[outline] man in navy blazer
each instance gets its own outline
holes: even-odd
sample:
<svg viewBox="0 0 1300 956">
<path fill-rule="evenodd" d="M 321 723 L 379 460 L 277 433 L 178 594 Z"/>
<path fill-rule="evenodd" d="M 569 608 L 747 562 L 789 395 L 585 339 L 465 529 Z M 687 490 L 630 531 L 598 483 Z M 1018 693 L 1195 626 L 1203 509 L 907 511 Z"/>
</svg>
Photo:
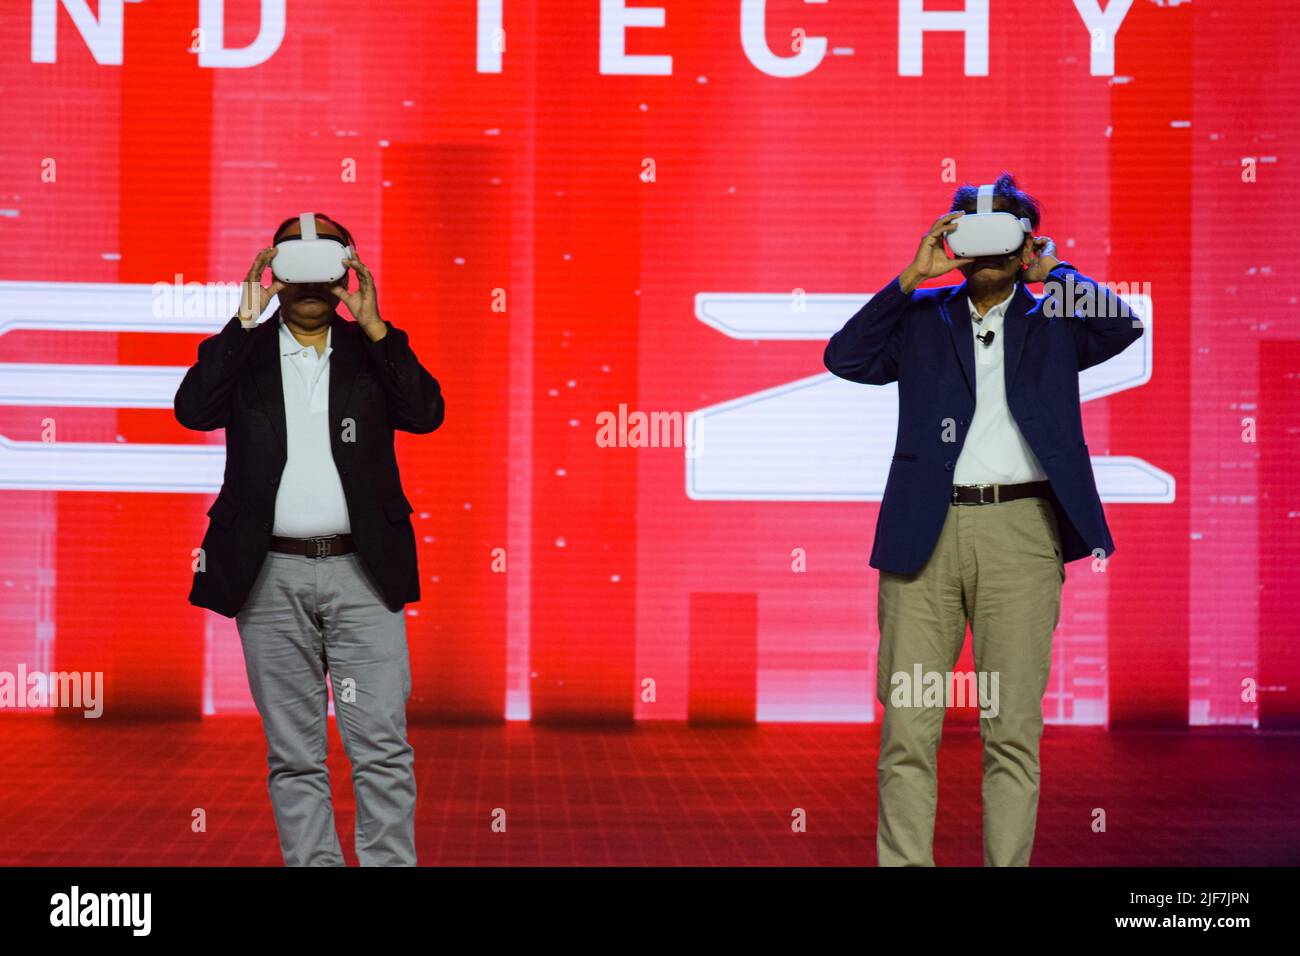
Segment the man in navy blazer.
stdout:
<svg viewBox="0 0 1300 956">
<path fill-rule="evenodd" d="M 1066 562 L 1085 556 L 1107 557 L 1115 550 L 1097 491 L 1081 421 L 1078 373 L 1118 354 L 1144 332 L 1128 304 L 1057 257 L 1051 239 L 1027 235 L 1020 250 L 1001 256 L 950 259 L 943 243 L 961 215 L 975 211 L 976 189 L 958 189 L 951 208 L 924 236 L 913 262 L 864 305 L 827 344 L 823 361 L 834 375 L 862 384 L 898 384 L 899 418 L 895 451 L 879 513 L 870 565 L 880 570 L 878 601 L 880 645 L 877 694 L 884 708 L 879 765 L 878 857 L 880 865 L 931 865 L 938 747 L 945 709 L 963 684 L 952 672 L 970 622 L 977 683 L 984 751 L 984 856 L 986 865 L 1028 865 L 1037 811 L 1042 708 Z M 1003 173 L 994 186 L 993 209 L 1039 224 L 1038 204 Z M 958 268 L 967 280 L 958 287 L 919 289 L 918 284 Z M 1025 283 L 1044 282 L 1045 298 L 1038 302 Z"/>
</svg>

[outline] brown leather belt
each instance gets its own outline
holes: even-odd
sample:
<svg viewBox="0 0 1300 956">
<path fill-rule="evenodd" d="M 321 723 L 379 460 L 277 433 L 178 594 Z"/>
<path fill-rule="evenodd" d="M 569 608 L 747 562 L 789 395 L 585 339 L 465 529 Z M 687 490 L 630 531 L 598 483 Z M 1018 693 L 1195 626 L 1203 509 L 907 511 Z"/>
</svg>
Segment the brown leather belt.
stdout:
<svg viewBox="0 0 1300 956">
<path fill-rule="evenodd" d="M 1050 484 L 1047 480 L 1012 484 L 953 485 L 952 504 L 992 504 L 1030 497 L 1049 497 Z"/>
<path fill-rule="evenodd" d="M 350 533 L 306 538 L 299 538 L 272 536 L 270 550 L 283 553 L 303 555 L 314 558 L 320 558 L 351 553 L 356 550 Z"/>
</svg>

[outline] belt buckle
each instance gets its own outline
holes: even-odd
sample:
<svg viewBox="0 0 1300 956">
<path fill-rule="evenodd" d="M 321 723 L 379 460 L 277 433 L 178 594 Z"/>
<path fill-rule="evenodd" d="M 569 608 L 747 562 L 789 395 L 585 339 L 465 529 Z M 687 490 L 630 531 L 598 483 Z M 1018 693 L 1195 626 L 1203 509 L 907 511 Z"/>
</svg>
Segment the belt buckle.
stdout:
<svg viewBox="0 0 1300 956">
<path fill-rule="evenodd" d="M 963 486 L 969 488 L 977 488 L 979 493 L 978 500 L 974 502 L 963 502 L 955 501 L 958 493 L 955 487 L 953 495 L 955 503 L 962 504 L 979 504 L 1000 503 L 1000 487 L 996 484 L 976 484 Z M 985 489 L 993 489 L 992 498 L 986 498 Z"/>
<path fill-rule="evenodd" d="M 337 535 L 311 537 L 307 539 L 315 544 L 316 552 L 314 557 L 319 559 L 325 557 L 330 556 L 333 542 Z"/>
</svg>

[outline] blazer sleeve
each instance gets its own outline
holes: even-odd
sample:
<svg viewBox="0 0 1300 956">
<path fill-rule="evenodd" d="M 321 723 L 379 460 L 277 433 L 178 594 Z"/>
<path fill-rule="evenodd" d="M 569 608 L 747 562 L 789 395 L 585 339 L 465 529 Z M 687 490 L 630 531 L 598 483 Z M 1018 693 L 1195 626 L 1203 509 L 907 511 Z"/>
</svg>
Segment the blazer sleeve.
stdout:
<svg viewBox="0 0 1300 956">
<path fill-rule="evenodd" d="M 1082 274 L 1071 263 L 1063 262 L 1053 268 L 1044 284 L 1044 312 L 1049 315 L 1064 315 L 1076 344 L 1079 371 L 1097 365 L 1117 355 L 1144 334 L 1144 326 L 1130 305 L 1105 286 Z"/>
<path fill-rule="evenodd" d="M 174 397 L 174 414 L 179 423 L 189 429 L 207 431 L 225 427 L 229 422 L 231 397 L 238 372 L 250 354 L 255 329 L 246 330 L 235 315 L 219 333 L 204 340 L 198 347 L 198 360 L 186 373 Z"/>
<path fill-rule="evenodd" d="M 828 342 L 824 352 L 824 363 L 827 369 L 837 376 L 857 383 L 882 385 L 897 381 L 908 310 L 912 295 L 903 292 L 896 276 L 890 283 L 872 297 Z"/>
<path fill-rule="evenodd" d="M 376 343 L 363 333 L 366 351 L 378 372 L 378 377 L 386 393 L 389 423 L 393 428 L 419 434 L 430 433 L 442 424 L 445 416 L 445 404 L 438 381 L 423 367 L 410 347 L 408 334 L 384 320 L 389 332 Z"/>
</svg>

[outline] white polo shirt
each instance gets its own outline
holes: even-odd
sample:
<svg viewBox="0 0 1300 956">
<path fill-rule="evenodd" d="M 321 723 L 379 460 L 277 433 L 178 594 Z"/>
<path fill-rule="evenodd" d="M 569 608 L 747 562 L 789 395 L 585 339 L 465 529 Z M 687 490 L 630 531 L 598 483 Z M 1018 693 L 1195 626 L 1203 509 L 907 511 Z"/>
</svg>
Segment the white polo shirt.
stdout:
<svg viewBox="0 0 1300 956">
<path fill-rule="evenodd" d="M 1006 312 L 1019 287 L 1018 283 L 1007 298 L 992 307 L 981 317 L 968 297 L 974 335 L 994 332 L 992 343 L 986 346 L 975 338 L 976 407 L 967 436 L 955 467 L 953 480 L 955 484 L 1000 484 L 1044 480 L 1046 475 L 1032 450 L 1025 441 L 1006 402 L 1004 362 L 1004 321 Z"/>
<path fill-rule="evenodd" d="M 315 346 L 299 344 L 281 317 L 279 331 L 281 373 L 286 417 L 287 459 L 276 495 L 273 535 L 300 538 L 350 532 L 350 522 L 343 487 L 332 454 L 328 422 L 329 361 L 332 351 L 332 328 L 328 331 L 325 351 L 318 356 Z"/>
</svg>

